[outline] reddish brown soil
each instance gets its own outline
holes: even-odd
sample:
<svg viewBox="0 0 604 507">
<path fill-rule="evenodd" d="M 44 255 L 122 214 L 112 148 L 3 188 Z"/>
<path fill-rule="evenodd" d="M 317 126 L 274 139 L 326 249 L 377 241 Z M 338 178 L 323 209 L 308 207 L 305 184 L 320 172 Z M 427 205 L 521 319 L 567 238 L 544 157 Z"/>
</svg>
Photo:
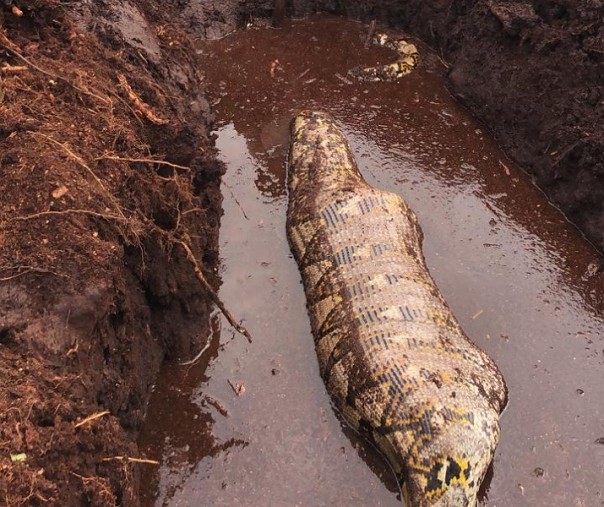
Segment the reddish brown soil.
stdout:
<svg viewBox="0 0 604 507">
<path fill-rule="evenodd" d="M 399 27 L 419 37 L 441 52 L 443 59 L 449 64 L 449 88 L 470 110 L 490 128 L 508 155 L 534 176 L 536 182 L 565 213 L 600 249 L 604 250 L 604 94 L 604 2 L 600 0 L 409 0 L 402 1 L 386 0 L 289 0 L 289 13 L 298 16 L 317 10 L 339 13 L 367 21 L 375 19 L 384 25 Z M 251 0 L 245 3 L 247 10 L 243 17 L 265 12 L 267 2 Z"/>
<path fill-rule="evenodd" d="M 0 505 L 57 505 L 64 506 L 136 504 L 140 467 L 155 465 L 130 460 L 141 457 L 134 442 L 161 361 L 165 354 L 190 356 L 202 346 L 207 332 L 209 303 L 178 240 L 187 242 L 209 274 L 215 265 L 221 199 L 218 185 L 223 168 L 213 157 L 212 144 L 207 132 L 209 108 L 204 96 L 191 42 L 174 15 L 174 8 L 160 2 L 140 2 L 140 6 L 119 2 L 59 2 L 52 0 L 13 3 L 0 1 L 0 356 Z M 107 413 L 78 426 L 86 417 Z"/>
</svg>

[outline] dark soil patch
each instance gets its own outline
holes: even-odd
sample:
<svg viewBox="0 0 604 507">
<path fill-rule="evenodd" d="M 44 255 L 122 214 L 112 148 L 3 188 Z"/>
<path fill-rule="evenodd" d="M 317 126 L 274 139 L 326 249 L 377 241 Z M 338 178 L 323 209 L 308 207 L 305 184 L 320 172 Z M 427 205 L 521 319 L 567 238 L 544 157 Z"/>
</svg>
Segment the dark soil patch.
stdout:
<svg viewBox="0 0 604 507">
<path fill-rule="evenodd" d="M 342 14 L 367 21 L 377 19 L 381 24 L 399 27 L 419 37 L 438 50 L 449 65 L 449 82 L 452 92 L 480 119 L 490 128 L 508 155 L 534 176 L 537 184 L 600 249 L 604 250 L 604 87 L 604 2 L 600 0 L 530 0 L 510 1 L 488 0 L 411 0 L 405 1 L 379 0 L 290 0 L 289 13 L 298 16 L 319 10 Z M 247 1 L 244 17 L 265 12 L 270 1 Z"/>
<path fill-rule="evenodd" d="M 217 260 L 217 241 L 221 200 L 218 183 L 224 167 L 215 160 L 208 132 L 209 111 L 192 43 L 175 15 L 181 10 L 163 2 L 57 2 L 53 0 L 14 2 L 0 1 L 0 270 L 0 505 L 136 505 L 140 467 L 154 465 L 129 460 L 140 457 L 134 440 L 143 418 L 150 389 L 165 354 L 193 356 L 206 341 L 210 304 L 178 240 L 189 244 L 210 277 Z M 93 414 L 99 417 L 77 425 Z"/>
</svg>

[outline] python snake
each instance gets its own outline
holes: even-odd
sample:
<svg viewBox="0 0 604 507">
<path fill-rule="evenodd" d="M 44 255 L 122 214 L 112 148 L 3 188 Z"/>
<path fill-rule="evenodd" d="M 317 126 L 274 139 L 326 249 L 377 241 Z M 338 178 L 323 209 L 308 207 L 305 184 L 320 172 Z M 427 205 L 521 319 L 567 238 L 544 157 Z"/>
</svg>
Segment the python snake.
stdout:
<svg viewBox="0 0 604 507">
<path fill-rule="evenodd" d="M 402 39 L 391 39 L 387 34 L 379 33 L 372 38 L 374 44 L 392 49 L 398 54 L 398 58 L 396 62 L 384 65 L 371 67 L 355 67 L 349 71 L 349 75 L 361 81 L 389 81 L 398 79 L 411 73 L 419 63 L 419 55 L 416 46 Z"/>
<path fill-rule="evenodd" d="M 422 232 L 414 213 L 400 196 L 371 187 L 361 175 L 345 139 L 332 117 L 324 113 L 308 111 L 298 114 L 292 123 L 288 171 L 289 204 L 287 214 L 287 231 L 292 251 L 301 271 L 321 374 L 336 408 L 352 426 L 375 443 L 396 471 L 409 507 L 455 507 L 476 505 L 478 490 L 492 459 L 500 435 L 499 416 L 506 403 L 507 392 L 503 377 L 491 358 L 468 340 L 430 276 L 422 252 Z"/>
</svg>

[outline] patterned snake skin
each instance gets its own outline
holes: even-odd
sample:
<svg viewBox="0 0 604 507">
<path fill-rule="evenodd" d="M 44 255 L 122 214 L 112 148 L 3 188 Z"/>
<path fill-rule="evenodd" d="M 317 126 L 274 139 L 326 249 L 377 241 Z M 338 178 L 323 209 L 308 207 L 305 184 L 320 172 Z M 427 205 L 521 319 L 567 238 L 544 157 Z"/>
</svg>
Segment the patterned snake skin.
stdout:
<svg viewBox="0 0 604 507">
<path fill-rule="evenodd" d="M 507 393 L 503 378 L 493 361 L 468 340 L 431 278 L 421 251 L 422 234 L 415 215 L 400 196 L 370 187 L 359 172 L 345 139 L 329 115 L 317 112 L 301 112 L 292 123 L 289 163 L 287 231 L 291 246 L 302 275 L 321 374 L 336 407 L 350 424 L 375 443 L 397 472 L 408 506 L 472 506 L 476 504 L 477 492 L 492 459 L 499 437 L 499 416 L 505 405 Z"/>
<path fill-rule="evenodd" d="M 398 54 L 398 58 L 396 62 L 380 66 L 370 67 L 355 67 L 348 72 L 350 76 L 362 81 L 390 81 L 398 79 L 411 73 L 419 63 L 419 55 L 416 46 L 402 39 L 391 39 L 387 34 L 379 33 L 372 38 L 375 45 L 383 46 L 393 50 Z"/>
</svg>

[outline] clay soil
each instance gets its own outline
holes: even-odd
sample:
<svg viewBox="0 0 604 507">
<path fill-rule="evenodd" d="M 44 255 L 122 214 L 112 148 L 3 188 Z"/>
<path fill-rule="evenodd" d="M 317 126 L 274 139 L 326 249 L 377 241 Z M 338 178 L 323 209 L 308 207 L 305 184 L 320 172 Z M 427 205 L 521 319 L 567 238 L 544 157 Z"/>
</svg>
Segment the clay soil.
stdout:
<svg viewBox="0 0 604 507">
<path fill-rule="evenodd" d="M 210 303 L 183 245 L 190 247 L 208 279 L 215 284 L 220 206 L 219 181 L 224 169 L 214 158 L 213 143 L 207 132 L 212 118 L 194 48 L 194 37 L 218 37 L 251 19 L 272 14 L 272 2 L 206 1 L 112 1 L 0 0 L 0 377 L 0 505 L 137 505 L 141 467 L 156 466 L 142 457 L 135 443 L 158 367 L 165 355 L 192 357 L 206 338 Z M 437 48 L 449 66 L 450 90 L 490 128 L 509 155 L 535 176 L 536 182 L 600 248 L 604 247 L 604 59 L 603 0 L 573 0 L 511 2 L 455 0 L 361 1 L 289 1 L 288 15 L 303 15 L 318 9 L 401 27 Z"/>
</svg>

